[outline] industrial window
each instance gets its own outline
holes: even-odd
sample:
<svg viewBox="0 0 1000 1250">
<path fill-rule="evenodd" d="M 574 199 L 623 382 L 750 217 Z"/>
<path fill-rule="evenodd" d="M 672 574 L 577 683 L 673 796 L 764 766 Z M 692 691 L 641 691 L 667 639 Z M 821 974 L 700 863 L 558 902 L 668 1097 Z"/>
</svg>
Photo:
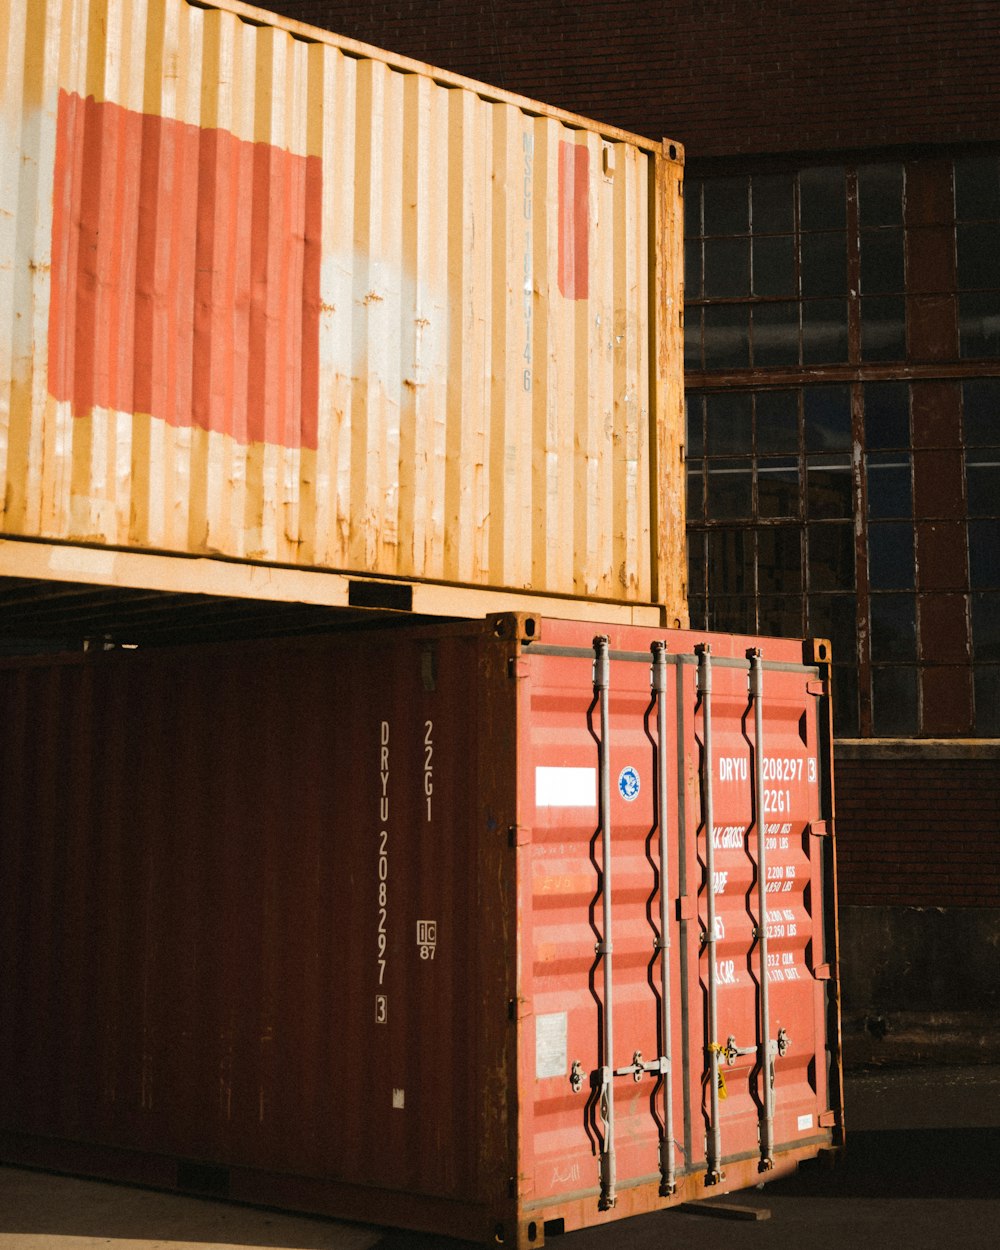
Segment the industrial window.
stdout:
<svg viewBox="0 0 1000 1250">
<path fill-rule="evenodd" d="M 1000 157 L 989 154 L 952 160 L 896 161 L 689 179 L 687 187 L 686 317 L 689 586 L 692 624 L 707 629 L 830 637 L 833 646 L 838 736 L 1000 736 L 1000 259 Z"/>
</svg>

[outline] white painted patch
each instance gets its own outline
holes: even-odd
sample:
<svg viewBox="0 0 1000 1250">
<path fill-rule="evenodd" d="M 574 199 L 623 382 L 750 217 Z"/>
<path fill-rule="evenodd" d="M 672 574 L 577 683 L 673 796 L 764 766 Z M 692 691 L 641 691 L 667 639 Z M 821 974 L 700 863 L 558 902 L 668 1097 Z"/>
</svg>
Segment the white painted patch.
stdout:
<svg viewBox="0 0 1000 1250">
<path fill-rule="evenodd" d="M 398 1088 L 394 1088 L 392 1092 L 392 1105 L 393 1109 L 404 1109 L 405 1103 L 405 1090 Z"/>
<path fill-rule="evenodd" d="M 568 1017 L 566 1012 L 560 1012 L 536 1016 L 536 1079 L 565 1076 L 567 1072 L 567 1047 Z"/>
<path fill-rule="evenodd" d="M 799 1115 L 797 1122 L 798 1131 L 802 1132 L 807 1131 L 813 1128 L 813 1115 Z"/>
<path fill-rule="evenodd" d="M 536 789 L 535 802 L 537 807 L 596 807 L 597 797 L 596 768 L 536 766 Z"/>
</svg>

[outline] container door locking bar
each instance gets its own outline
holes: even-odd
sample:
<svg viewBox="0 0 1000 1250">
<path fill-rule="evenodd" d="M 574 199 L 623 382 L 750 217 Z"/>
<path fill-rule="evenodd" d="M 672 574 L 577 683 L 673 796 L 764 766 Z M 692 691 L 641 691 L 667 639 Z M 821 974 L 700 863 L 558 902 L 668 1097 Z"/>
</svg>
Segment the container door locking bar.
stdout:
<svg viewBox="0 0 1000 1250">
<path fill-rule="evenodd" d="M 601 1209 L 610 1209 L 616 1202 L 616 1170 L 614 1132 L 613 1037 L 612 920 L 611 825 L 608 691 L 609 687 L 609 637 L 599 636 L 594 638 L 593 704 L 599 707 L 600 735 L 599 748 L 599 813 L 602 841 L 602 937 L 596 952 L 602 957 L 604 992 L 603 1031 L 603 1065 L 599 1074 L 601 1111 L 604 1122 L 604 1137 L 600 1159 Z"/>
<path fill-rule="evenodd" d="M 669 874 L 667 832 L 667 796 L 666 661 L 666 643 L 655 640 L 652 645 L 651 687 L 656 706 L 657 730 L 656 765 L 657 789 L 657 820 L 659 840 L 659 939 L 656 945 L 660 958 L 661 998 L 661 1017 L 660 1021 L 662 1053 L 656 1066 L 663 1081 L 663 1125 L 660 1143 L 660 1196 L 670 1196 L 675 1190 L 673 1109 L 671 1059 L 671 993 L 669 907 Z"/>
<path fill-rule="evenodd" d="M 763 1090 L 760 1108 L 760 1171 L 773 1169 L 772 1151 L 774 1110 L 773 1063 L 771 1056 L 768 971 L 766 837 L 767 816 L 766 791 L 764 784 L 763 665 L 761 648 L 752 648 L 747 654 L 750 661 L 749 692 L 754 709 L 755 766 L 754 797 L 756 806 L 755 823 L 757 838 L 758 916 L 757 948 L 759 955 L 758 1004 L 760 1039 L 758 1058 Z"/>
</svg>

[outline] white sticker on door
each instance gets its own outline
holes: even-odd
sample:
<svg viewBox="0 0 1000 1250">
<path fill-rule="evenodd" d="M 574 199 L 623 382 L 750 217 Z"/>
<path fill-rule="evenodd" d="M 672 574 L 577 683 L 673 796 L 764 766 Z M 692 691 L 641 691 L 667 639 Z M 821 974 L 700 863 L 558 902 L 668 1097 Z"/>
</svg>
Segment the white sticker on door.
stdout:
<svg viewBox="0 0 1000 1250">
<path fill-rule="evenodd" d="M 567 1071 L 567 1043 L 568 1021 L 567 1013 L 563 1012 L 536 1016 L 536 1079 L 565 1076 Z"/>
<path fill-rule="evenodd" d="M 535 772 L 536 791 L 535 802 L 537 807 L 596 807 L 597 795 L 596 772 L 595 768 L 537 766 Z"/>
</svg>

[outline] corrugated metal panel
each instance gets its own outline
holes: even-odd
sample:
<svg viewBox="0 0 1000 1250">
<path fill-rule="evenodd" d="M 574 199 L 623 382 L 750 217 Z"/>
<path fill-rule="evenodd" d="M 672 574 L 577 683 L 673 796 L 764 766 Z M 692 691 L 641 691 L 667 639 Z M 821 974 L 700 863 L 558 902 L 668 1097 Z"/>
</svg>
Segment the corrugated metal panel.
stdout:
<svg viewBox="0 0 1000 1250">
<path fill-rule="evenodd" d="M 498 1224 L 517 1249 L 540 1244 L 549 1218 L 569 1229 L 743 1186 L 787 1171 L 841 1136 L 835 894 L 828 815 L 829 707 L 798 643 L 765 641 L 764 751 L 770 825 L 767 962 L 755 929 L 759 852 L 751 792 L 755 743 L 744 656 L 751 639 L 714 638 L 712 783 L 716 805 L 710 862 L 704 795 L 705 694 L 696 689 L 692 634 L 670 633 L 666 791 L 653 780 L 657 719 L 650 716 L 649 629 L 613 627 L 608 748 L 613 877 L 602 856 L 591 625 L 505 617 L 496 623 L 429 627 L 305 640 L 0 663 L 0 856 L 0 940 L 11 956 L 0 984 L 0 1146 L 13 1158 L 492 1241 Z M 659 793 L 665 793 L 671 1047 L 664 1047 L 659 959 Z M 617 1206 L 601 1210 L 602 1071 L 615 1068 Z M 761 1172 L 762 1036 L 774 1043 L 772 1171 Z M 632 1080 L 636 1051 L 646 1065 L 670 1054 L 674 1192 L 661 1191 L 666 1074 L 646 1067 Z M 615 999 L 609 1004 L 602 981 L 605 937 L 613 948 Z M 612 880 L 613 939 L 602 918 L 604 880 Z M 713 1053 L 725 1087 L 716 1111 L 710 1096 Z M 760 1023 L 762 969 L 770 990 L 770 1029 Z M 602 1027 L 615 1022 L 613 1054 L 604 1056 Z M 713 1033 L 708 1003 L 713 977 L 719 1008 Z M 714 1158 L 726 1175 L 707 1187 Z"/>
<path fill-rule="evenodd" d="M 682 528 L 675 515 L 681 364 L 676 339 L 679 164 L 657 146 L 231 3 L 213 7 L 176 0 L 9 0 L 0 19 L 4 53 L 0 161 L 0 461 L 6 534 L 229 557 L 632 602 L 666 601 L 681 614 L 683 569 L 664 567 L 663 527 Z M 656 221 L 669 245 L 651 242 Z"/>
</svg>

